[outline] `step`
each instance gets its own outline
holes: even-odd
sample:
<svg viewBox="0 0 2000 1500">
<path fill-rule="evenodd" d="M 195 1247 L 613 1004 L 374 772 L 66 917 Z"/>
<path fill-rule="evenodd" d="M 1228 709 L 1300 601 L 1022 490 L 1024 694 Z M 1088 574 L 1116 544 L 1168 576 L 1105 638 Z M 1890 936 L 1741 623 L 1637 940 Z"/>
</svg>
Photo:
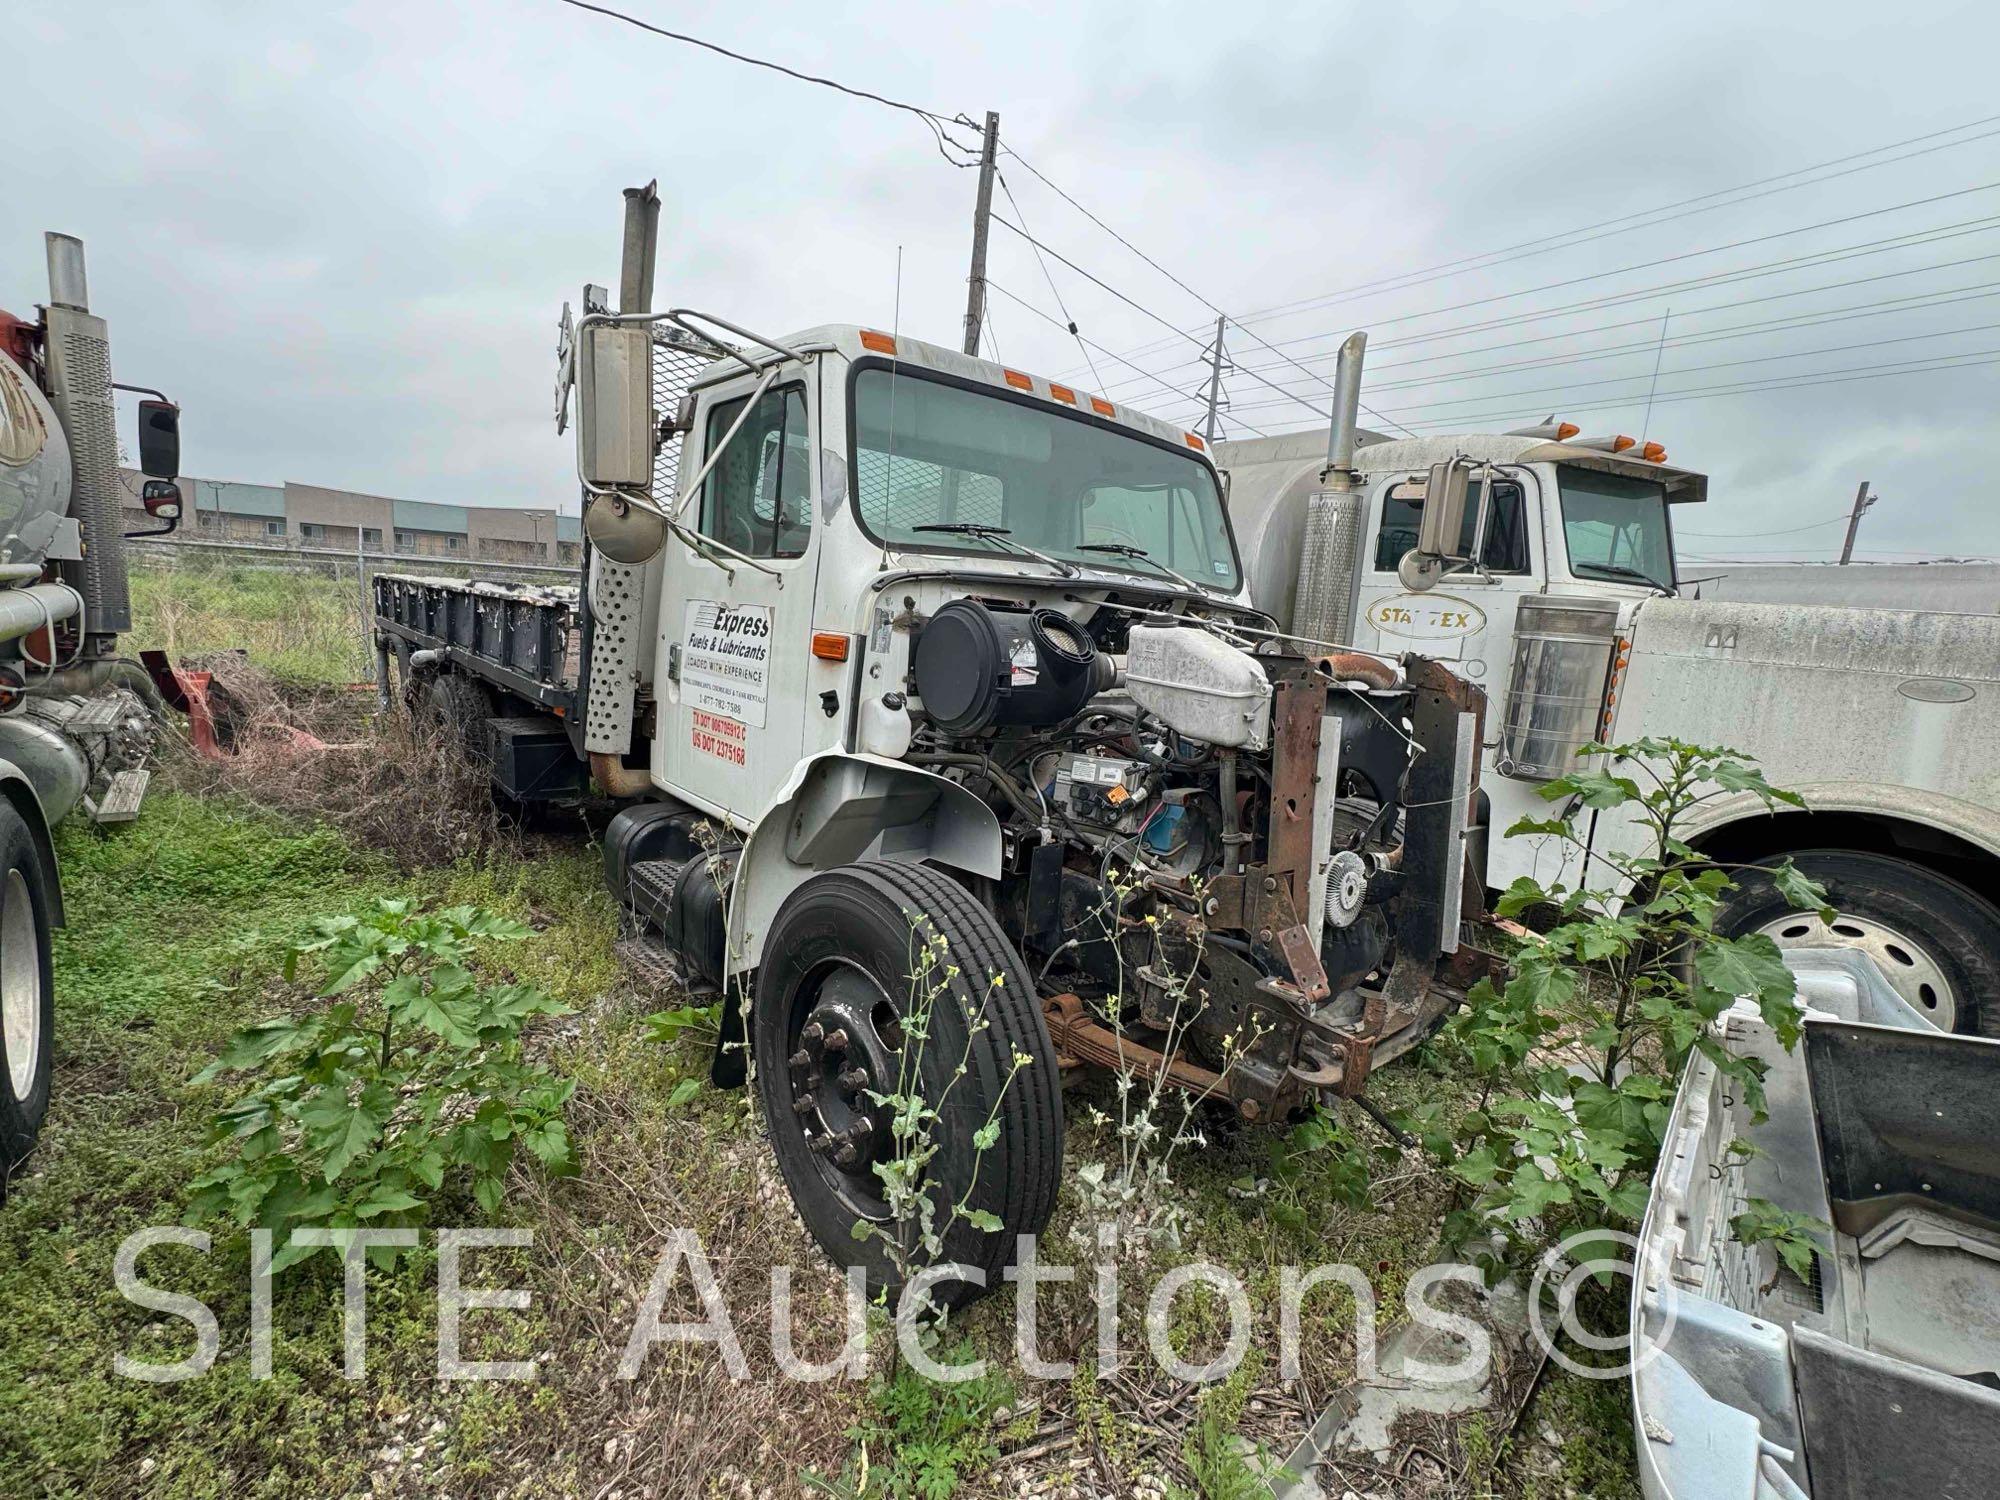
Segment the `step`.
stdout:
<svg viewBox="0 0 2000 1500">
<path fill-rule="evenodd" d="M 112 778 L 102 800 L 94 804 L 85 798 L 85 807 L 93 823 L 104 824 L 129 822 L 136 819 L 150 780 L 151 771 L 142 767 L 117 772 Z"/>
<path fill-rule="evenodd" d="M 626 888 L 622 895 L 622 903 L 633 913 L 642 929 L 651 934 L 662 934 L 667 928 L 676 880 L 685 866 L 677 861 L 639 861 L 628 866 Z"/>
</svg>

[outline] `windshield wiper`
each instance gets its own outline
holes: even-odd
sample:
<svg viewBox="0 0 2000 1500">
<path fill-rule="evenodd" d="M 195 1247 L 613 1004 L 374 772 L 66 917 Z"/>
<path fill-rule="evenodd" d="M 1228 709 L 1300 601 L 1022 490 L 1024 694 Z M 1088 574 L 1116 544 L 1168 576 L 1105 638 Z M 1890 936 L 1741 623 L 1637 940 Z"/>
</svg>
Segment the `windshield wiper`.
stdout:
<svg viewBox="0 0 2000 1500">
<path fill-rule="evenodd" d="M 1591 562 L 1581 566 L 1603 573 L 1643 583 L 1657 590 L 1665 597 L 1677 597 L 1677 590 L 1636 569 L 1623 565 L 1605 562 Z"/>
<path fill-rule="evenodd" d="M 1152 558 L 1145 549 L 1130 544 L 1114 543 L 1099 543 L 1095 544 L 1079 544 L 1076 550 L 1114 555 L 1144 562 L 1183 587 L 1198 595 L 1206 595 L 1208 591 L 1205 587 Z"/>
<path fill-rule="evenodd" d="M 1080 570 L 1073 564 L 1013 540 L 1009 529 L 980 523 L 955 522 L 922 524 L 911 528 L 914 532 L 959 535 L 995 542 L 1020 554 L 1042 562 L 1056 569 L 1061 577 L 1072 578 L 1080 576 Z"/>
</svg>

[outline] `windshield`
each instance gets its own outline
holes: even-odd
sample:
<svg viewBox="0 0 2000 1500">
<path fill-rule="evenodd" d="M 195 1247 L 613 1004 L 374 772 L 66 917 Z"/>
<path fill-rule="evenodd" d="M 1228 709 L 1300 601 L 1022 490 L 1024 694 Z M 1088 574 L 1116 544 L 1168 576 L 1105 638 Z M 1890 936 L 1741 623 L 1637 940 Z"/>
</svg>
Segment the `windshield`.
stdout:
<svg viewBox="0 0 2000 1500">
<path fill-rule="evenodd" d="M 1154 562 L 1209 588 L 1234 592 L 1240 580 L 1236 554 L 1212 472 L 1190 454 L 1054 409 L 879 366 L 858 369 L 853 386 L 853 489 L 863 530 L 883 544 L 922 550 L 1005 554 L 1005 544 L 919 530 L 942 525 L 1005 528 L 1009 540 L 1084 566 L 1162 577 L 1142 560 L 1090 548 L 1137 548 Z"/>
<path fill-rule="evenodd" d="M 1647 581 L 1670 588 L 1675 578 L 1664 485 L 1660 482 L 1567 465 L 1558 467 L 1564 533 L 1571 574 L 1620 582 Z"/>
</svg>

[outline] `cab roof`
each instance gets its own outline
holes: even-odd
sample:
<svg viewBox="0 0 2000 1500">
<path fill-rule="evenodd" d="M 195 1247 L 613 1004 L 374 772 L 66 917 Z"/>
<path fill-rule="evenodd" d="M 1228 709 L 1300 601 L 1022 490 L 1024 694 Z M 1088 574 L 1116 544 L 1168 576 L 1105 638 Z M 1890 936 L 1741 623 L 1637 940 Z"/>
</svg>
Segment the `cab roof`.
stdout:
<svg viewBox="0 0 2000 1500">
<path fill-rule="evenodd" d="M 1052 405 L 1096 417 L 1181 447 L 1200 459 L 1214 461 L 1201 437 L 1129 406 L 1040 375 L 971 356 L 906 335 L 846 324 L 825 324 L 802 330 L 778 341 L 801 352 L 832 350 L 850 360 L 888 360 L 991 387 L 1001 392 L 1037 398 Z"/>
</svg>

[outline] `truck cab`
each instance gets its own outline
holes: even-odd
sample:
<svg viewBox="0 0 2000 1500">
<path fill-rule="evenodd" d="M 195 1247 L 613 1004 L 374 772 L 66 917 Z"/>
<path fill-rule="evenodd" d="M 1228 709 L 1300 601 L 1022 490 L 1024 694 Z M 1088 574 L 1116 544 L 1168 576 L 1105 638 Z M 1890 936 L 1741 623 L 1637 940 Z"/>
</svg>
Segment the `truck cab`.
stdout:
<svg viewBox="0 0 2000 1500">
<path fill-rule="evenodd" d="M 1748 792 L 1704 806 L 1691 842 L 1714 858 L 1744 867 L 1722 920 L 1788 947 L 1859 948 L 1910 1003 L 1948 1029 L 2000 1034 L 2000 912 L 1990 894 L 2000 882 L 2000 779 L 1991 757 L 1968 752 L 2000 728 L 2000 617 L 1926 612 L 1919 597 L 1900 610 L 1704 601 L 1679 595 L 1674 549 L 1676 518 L 1708 495 L 1704 475 L 1666 463 L 1658 445 L 1581 437 L 1566 423 L 1517 432 L 1400 438 L 1358 433 L 1351 471 L 1334 470 L 1323 431 L 1217 444 L 1257 603 L 1288 622 L 1308 603 L 1339 641 L 1372 650 L 1414 649 L 1439 658 L 1490 693 L 1496 705 L 1483 747 L 1491 827 L 1550 813 L 1541 789 L 1574 766 L 1578 746 L 1662 737 L 1734 747 L 1757 759 L 1771 783 L 1803 795 L 1808 806 L 1776 814 Z M 1582 853 L 1549 837 L 1496 838 L 1486 864 L 1496 888 L 1522 875 L 1574 887 L 1585 882 Z M 1788 858 L 1828 886 L 1840 915 L 1832 923 L 1784 909 L 1759 868 Z M 1456 467 L 1467 494 L 1457 534 L 1417 552 L 1434 475 Z M 1590 819 L 1590 848 L 1644 853 L 1651 834 L 1635 820 Z M 1315 576 L 1332 597 L 1302 601 L 1300 560 L 1309 538 L 1325 562 Z M 1409 564 L 1429 555 L 1433 571 L 1413 577 Z"/>
</svg>

